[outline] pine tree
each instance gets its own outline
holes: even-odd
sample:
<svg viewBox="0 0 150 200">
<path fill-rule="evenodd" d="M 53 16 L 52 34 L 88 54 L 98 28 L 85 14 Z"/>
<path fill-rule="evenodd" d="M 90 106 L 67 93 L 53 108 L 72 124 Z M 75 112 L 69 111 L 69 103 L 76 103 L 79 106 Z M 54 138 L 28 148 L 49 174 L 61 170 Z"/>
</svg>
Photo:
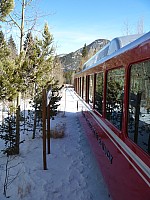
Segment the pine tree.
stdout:
<svg viewBox="0 0 150 200">
<path fill-rule="evenodd" d="M 43 37 L 40 41 L 37 37 L 35 40 L 34 47 L 34 51 L 35 49 L 34 55 L 36 55 L 36 59 L 35 60 L 33 56 L 32 58 L 32 62 L 34 59 L 34 64 L 36 69 L 34 72 L 34 78 L 33 80 L 35 88 L 34 103 L 35 112 L 34 121 L 34 125 L 33 138 L 35 137 L 36 121 L 37 115 L 39 119 L 42 115 L 42 90 L 43 88 L 47 89 L 51 84 L 52 88 L 52 94 L 51 103 L 50 108 L 51 106 L 51 112 L 52 116 L 56 115 L 58 105 L 57 103 L 60 99 L 58 92 L 58 91 L 62 88 L 58 87 L 58 81 L 54 80 L 53 70 L 54 58 L 53 53 L 54 49 L 52 43 L 53 45 L 53 37 L 49 31 L 48 25 L 46 24 L 45 23 L 44 30 L 42 36 Z"/>
<path fill-rule="evenodd" d="M 0 31 L 0 45 L 1 45 L 3 44 L 4 40 L 4 35 L 2 31 Z M 0 46 L 0 47 L 1 47 L 1 46 Z"/>
<path fill-rule="evenodd" d="M 88 50 L 86 45 L 86 43 L 82 49 L 82 58 L 80 62 L 80 65 L 77 71 L 81 71 L 83 68 L 84 63 L 88 60 L 89 56 L 88 58 Z"/>
<path fill-rule="evenodd" d="M 34 40 L 31 32 L 29 32 L 29 34 L 28 32 L 25 40 L 24 43 L 24 49 L 26 57 L 30 58 L 31 60 L 32 58 L 32 57 L 34 50 Z"/>
<path fill-rule="evenodd" d="M 59 93 L 60 90 L 62 89 L 63 85 L 61 86 L 57 86 L 59 85 L 59 81 L 58 80 L 54 82 L 51 87 L 52 87 L 52 94 L 50 104 L 50 116 L 53 120 L 55 115 L 56 117 L 57 113 L 57 109 L 60 104 L 59 103 L 59 102 L 61 98 L 60 94 Z"/>
<path fill-rule="evenodd" d="M 0 35 L 0 47 L 1 45 L 0 52 L 0 100 L 7 101 L 9 113 L 13 112 L 12 111 L 12 103 L 13 101 L 16 97 L 18 93 L 18 87 L 20 84 L 20 77 L 18 77 L 18 72 L 17 74 L 18 68 L 19 67 L 15 64 L 15 60 L 10 57 L 11 53 L 10 50 L 7 45 L 2 32 L 1 30 Z M 8 117 L 5 121 L 4 125 L 1 130 L 3 134 L 0 137 L 5 140 L 7 148 L 6 149 L 6 153 L 9 154 L 14 153 L 15 151 L 14 144 L 16 143 L 14 142 L 16 137 L 14 134 L 14 129 L 12 120 L 13 119 Z"/>
<path fill-rule="evenodd" d="M 16 140 L 15 127 L 15 119 L 14 117 L 9 115 L 8 117 L 4 119 L 4 121 L 2 125 L 0 125 L 0 139 L 4 140 L 5 142 L 5 149 L 2 150 L 4 154 L 11 155 L 15 154 L 15 144 Z"/>
<path fill-rule="evenodd" d="M 6 0 L 8 1 L 5 0 L 1 0 L 0 3 L 0 21 L 4 21 L 7 15 L 13 10 L 14 6 L 14 0 Z"/>
<path fill-rule="evenodd" d="M 5 98 L 5 100 L 7 100 L 11 101 L 13 99 L 17 92 L 17 89 L 15 85 L 16 79 L 16 77 L 14 77 L 15 64 L 13 59 L 12 61 L 10 58 L 10 50 L 8 48 L 2 32 L 1 30 L 0 35 L 0 69 L 0 99 Z"/>
<path fill-rule="evenodd" d="M 87 47 L 86 44 L 85 44 L 82 50 L 82 57 L 85 58 L 87 57 L 88 53 Z"/>
<path fill-rule="evenodd" d="M 54 79 L 59 81 L 59 86 L 63 85 L 64 81 L 64 74 L 63 69 L 62 69 L 60 60 L 58 56 L 55 56 L 53 63 L 53 67 L 52 74 L 54 78 Z"/>
<path fill-rule="evenodd" d="M 16 45 L 12 36 L 12 34 L 8 40 L 8 44 L 7 42 L 8 46 L 8 48 L 9 48 L 11 53 L 11 57 L 14 59 L 17 55 L 17 50 Z"/>
</svg>

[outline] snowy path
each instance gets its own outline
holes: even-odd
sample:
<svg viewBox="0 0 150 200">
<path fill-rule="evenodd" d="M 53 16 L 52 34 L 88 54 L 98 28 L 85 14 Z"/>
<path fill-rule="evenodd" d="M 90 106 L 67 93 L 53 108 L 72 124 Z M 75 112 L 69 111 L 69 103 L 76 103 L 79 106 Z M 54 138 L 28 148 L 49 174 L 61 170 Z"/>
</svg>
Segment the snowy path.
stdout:
<svg viewBox="0 0 150 200">
<path fill-rule="evenodd" d="M 78 100 L 73 91 L 69 89 L 66 89 L 66 95 L 63 96 L 61 107 L 65 106 L 65 118 L 60 117 L 60 121 L 66 124 L 66 134 L 65 138 L 57 142 L 57 148 L 60 149 L 60 154 L 55 155 L 57 159 L 57 163 L 55 167 L 57 174 L 60 178 L 58 180 L 57 185 L 53 186 L 54 190 L 50 191 L 49 197 L 53 193 L 52 199 L 62 199 L 67 200 L 65 199 L 76 200 L 90 200 L 109 199 L 107 192 L 103 184 L 103 180 L 100 173 L 96 162 L 90 149 L 87 141 L 80 124 L 76 111 L 77 111 L 76 102 Z M 53 183 L 56 184 L 55 176 L 55 172 L 53 178 L 54 178 Z M 55 145 L 55 141 L 53 141 L 51 145 Z M 55 149 L 53 153 L 55 154 Z"/>
<path fill-rule="evenodd" d="M 43 171 L 42 166 L 42 141 L 41 137 L 37 137 L 35 140 L 31 140 L 29 136 L 25 143 L 22 144 L 21 152 L 20 156 L 18 160 L 21 164 L 18 166 L 22 171 L 19 176 L 9 188 L 10 200 L 17 200 L 21 199 L 30 200 L 110 200 L 107 190 L 97 164 L 94 158 L 87 140 L 78 118 L 77 108 L 76 106 L 77 98 L 74 94 L 74 91 L 71 89 L 64 90 L 62 101 L 61 99 L 60 111 L 55 120 L 50 121 L 53 128 L 57 123 L 66 123 L 65 137 L 60 139 L 51 139 L 51 154 L 47 156 L 47 164 L 48 170 Z M 4 196 L 0 195 L 0 200 L 5 200 Z"/>
</svg>

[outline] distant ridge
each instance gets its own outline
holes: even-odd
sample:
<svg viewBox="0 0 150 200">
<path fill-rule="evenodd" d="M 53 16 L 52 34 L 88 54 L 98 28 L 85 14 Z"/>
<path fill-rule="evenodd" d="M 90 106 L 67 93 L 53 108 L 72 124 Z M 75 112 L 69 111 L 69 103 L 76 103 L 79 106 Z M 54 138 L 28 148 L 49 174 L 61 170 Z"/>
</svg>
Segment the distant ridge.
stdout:
<svg viewBox="0 0 150 200">
<path fill-rule="evenodd" d="M 79 49 L 74 52 L 72 52 L 68 54 L 64 55 L 64 54 L 59 55 L 59 60 L 60 58 L 61 65 L 64 71 L 74 70 L 79 69 L 77 68 L 81 65 L 80 64 L 82 57 L 82 51 L 83 47 Z M 87 46 L 88 54 L 92 55 L 98 51 L 109 42 L 109 40 L 103 39 L 98 39 L 94 41 L 88 45 Z"/>
</svg>

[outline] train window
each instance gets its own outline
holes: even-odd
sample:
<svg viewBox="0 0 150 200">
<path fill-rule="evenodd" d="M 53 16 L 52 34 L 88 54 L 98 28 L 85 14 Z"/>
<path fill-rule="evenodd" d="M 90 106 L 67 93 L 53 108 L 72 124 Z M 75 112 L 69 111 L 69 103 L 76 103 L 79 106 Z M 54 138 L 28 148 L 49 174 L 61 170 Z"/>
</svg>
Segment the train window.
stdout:
<svg viewBox="0 0 150 200">
<path fill-rule="evenodd" d="M 103 95 L 103 89 L 104 85 L 103 80 L 103 73 L 98 73 L 96 76 L 96 83 L 95 98 L 95 108 L 98 112 L 102 114 L 102 109 Z"/>
<path fill-rule="evenodd" d="M 90 75 L 89 78 L 89 104 L 93 105 L 91 104 L 93 104 L 93 100 L 94 86 L 94 75 Z"/>
<path fill-rule="evenodd" d="M 80 76 L 80 96 L 82 96 L 82 78 Z"/>
<path fill-rule="evenodd" d="M 146 61 L 141 63 L 135 64 L 131 66 L 130 77 L 129 99 L 128 123 L 128 137 L 132 140 L 138 145 L 145 151 L 150 154 L 150 61 Z"/>
<path fill-rule="evenodd" d="M 83 77 L 83 83 L 84 81 L 83 86 L 83 99 L 86 100 L 86 77 Z"/>
<path fill-rule="evenodd" d="M 79 78 L 77 78 L 77 92 L 79 95 Z"/>
<path fill-rule="evenodd" d="M 83 98 L 83 94 L 84 86 L 84 77 L 82 77 L 81 80 L 81 98 Z"/>
<path fill-rule="evenodd" d="M 108 71 L 107 78 L 107 82 L 106 99 L 106 118 L 116 127 L 120 130 L 121 130 L 122 126 L 122 119 L 123 113 L 122 115 L 123 109 L 123 105 L 124 87 L 124 78 L 125 72 L 124 68 L 118 68 L 120 69 L 116 69 Z"/>
</svg>

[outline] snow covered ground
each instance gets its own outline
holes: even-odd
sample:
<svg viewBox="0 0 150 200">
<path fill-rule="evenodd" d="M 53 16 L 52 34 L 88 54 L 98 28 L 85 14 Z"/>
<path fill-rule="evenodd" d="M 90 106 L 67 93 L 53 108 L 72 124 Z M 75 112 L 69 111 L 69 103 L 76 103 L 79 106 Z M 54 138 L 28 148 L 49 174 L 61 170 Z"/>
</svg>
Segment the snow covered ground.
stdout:
<svg viewBox="0 0 150 200">
<path fill-rule="evenodd" d="M 51 121 L 51 130 L 58 124 L 65 123 L 65 137 L 58 139 L 51 139 L 51 154 L 47 155 L 47 166 L 48 170 L 43 170 L 42 151 L 42 139 L 41 134 L 37 130 L 36 138 L 32 140 L 32 134 L 26 133 L 23 135 L 25 142 L 20 145 L 20 155 L 16 157 L 12 156 L 8 159 L 1 152 L 0 157 L 0 200 L 6 200 L 5 196 L 3 195 L 3 191 L 6 173 L 6 164 L 8 160 L 9 175 L 8 176 L 8 185 L 6 193 L 10 200 L 18 200 L 22 199 L 27 200 L 110 200 L 107 189 L 103 180 L 102 176 L 92 152 L 91 153 L 90 147 L 79 120 L 77 110 L 77 98 L 72 89 L 68 88 L 63 90 L 63 96 L 60 103 L 59 113 L 55 119 Z M 0 150 L 2 147 L 2 141 L 0 141 Z M 79 105 L 78 113 L 82 106 Z"/>
</svg>

